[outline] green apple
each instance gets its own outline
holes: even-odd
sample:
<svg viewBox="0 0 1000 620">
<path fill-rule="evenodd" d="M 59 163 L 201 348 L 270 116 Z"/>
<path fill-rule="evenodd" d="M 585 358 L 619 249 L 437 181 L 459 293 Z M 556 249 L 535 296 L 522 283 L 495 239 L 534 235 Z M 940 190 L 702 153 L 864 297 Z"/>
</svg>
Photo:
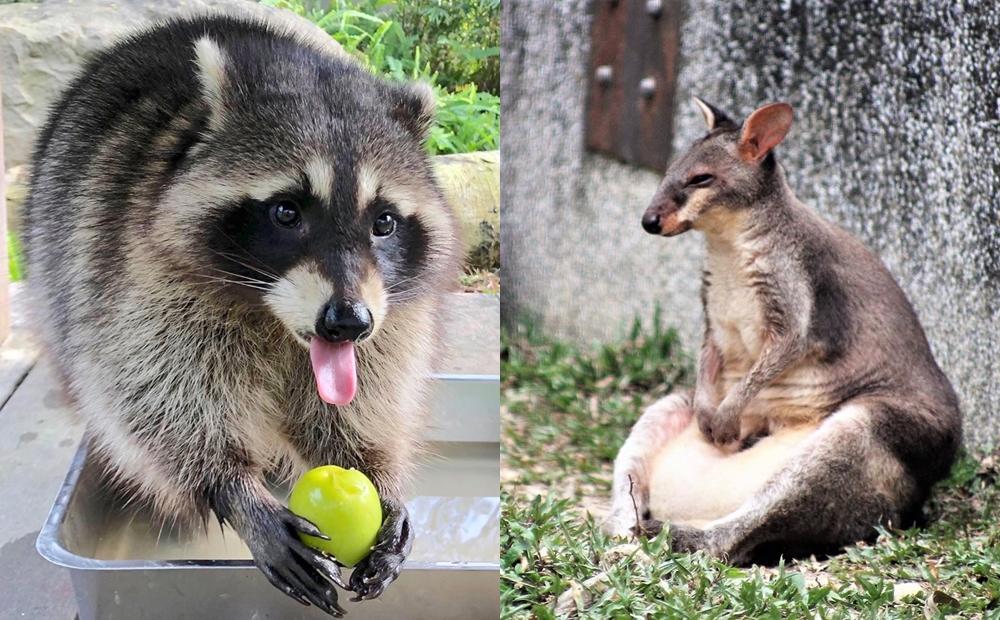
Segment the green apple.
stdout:
<svg viewBox="0 0 1000 620">
<path fill-rule="evenodd" d="M 288 506 L 291 511 L 315 524 L 331 540 L 326 540 L 299 533 L 300 538 L 309 546 L 330 553 L 344 566 L 353 566 L 366 557 L 374 544 L 382 522 L 382 511 L 377 490 L 365 474 L 355 469 L 346 469 L 336 466 L 328 465 L 315 468 L 305 473 L 294 486 L 288 500 Z"/>
</svg>

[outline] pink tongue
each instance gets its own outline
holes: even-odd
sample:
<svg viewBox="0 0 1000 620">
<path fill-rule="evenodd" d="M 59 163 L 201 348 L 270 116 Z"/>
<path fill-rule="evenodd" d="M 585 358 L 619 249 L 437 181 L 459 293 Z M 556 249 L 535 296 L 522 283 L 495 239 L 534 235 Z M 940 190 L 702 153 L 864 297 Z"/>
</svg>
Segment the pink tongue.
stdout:
<svg viewBox="0 0 1000 620">
<path fill-rule="evenodd" d="M 330 343 L 318 337 L 313 337 L 310 343 L 310 356 L 318 390 L 320 396 L 325 402 L 335 405 L 345 405 L 351 402 L 356 393 L 357 382 L 354 343 L 348 342 Z"/>
</svg>

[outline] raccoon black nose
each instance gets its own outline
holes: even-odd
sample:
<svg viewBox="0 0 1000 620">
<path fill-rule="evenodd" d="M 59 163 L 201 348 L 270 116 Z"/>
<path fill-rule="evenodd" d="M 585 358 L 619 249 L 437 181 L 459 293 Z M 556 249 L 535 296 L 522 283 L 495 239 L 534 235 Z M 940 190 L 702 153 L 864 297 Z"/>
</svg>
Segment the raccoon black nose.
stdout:
<svg viewBox="0 0 1000 620">
<path fill-rule="evenodd" d="M 316 329 L 318 335 L 328 341 L 333 342 L 351 341 L 356 342 L 369 335 L 372 329 L 372 316 L 366 305 L 356 302 L 338 301 L 327 304 L 323 309 L 317 322 Z"/>
<path fill-rule="evenodd" d="M 644 214 L 642 221 L 642 226 L 645 231 L 652 234 L 661 234 L 660 217 L 657 213 L 648 212 Z"/>
</svg>

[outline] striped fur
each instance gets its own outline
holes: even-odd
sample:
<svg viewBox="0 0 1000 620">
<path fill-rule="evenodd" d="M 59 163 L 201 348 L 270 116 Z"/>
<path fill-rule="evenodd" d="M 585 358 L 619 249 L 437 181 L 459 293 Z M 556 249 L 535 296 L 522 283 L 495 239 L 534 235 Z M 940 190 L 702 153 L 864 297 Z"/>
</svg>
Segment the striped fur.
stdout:
<svg viewBox="0 0 1000 620">
<path fill-rule="evenodd" d="M 442 301 L 456 276 L 459 257 L 454 219 L 434 180 L 423 142 L 433 109 L 424 88 L 386 83 L 308 33 L 256 19 L 213 16 L 172 21 L 132 35 L 92 59 L 53 109 L 36 149 L 30 193 L 24 212 L 24 243 L 38 329 L 64 378 L 111 479 L 173 521 L 192 524 L 222 506 L 239 514 L 218 515 L 242 527 L 241 536 L 265 536 L 267 528 L 252 520 L 266 517 L 274 500 L 261 495 L 265 475 L 290 480 L 309 467 L 330 463 L 362 470 L 373 479 L 387 505 L 402 505 L 423 429 L 428 377 L 439 350 Z M 372 335 L 357 345 L 358 394 L 350 404 L 337 408 L 319 400 L 307 345 L 324 305 L 333 298 L 354 298 L 370 307 L 375 325 Z M 286 230 L 268 218 L 274 204 L 287 199 L 300 209 L 302 225 Z M 383 213 L 392 213 L 398 226 L 392 236 L 374 237 L 372 221 Z M 213 497 L 231 481 L 242 481 L 238 501 Z"/>
</svg>

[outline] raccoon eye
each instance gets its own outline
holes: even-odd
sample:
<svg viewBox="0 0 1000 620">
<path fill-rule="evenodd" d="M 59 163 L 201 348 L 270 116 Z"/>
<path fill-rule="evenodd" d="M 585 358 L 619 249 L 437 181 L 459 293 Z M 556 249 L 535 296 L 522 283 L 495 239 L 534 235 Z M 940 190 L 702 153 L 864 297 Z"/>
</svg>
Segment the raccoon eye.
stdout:
<svg viewBox="0 0 1000 620">
<path fill-rule="evenodd" d="M 271 204 L 269 211 L 272 219 L 275 223 L 283 227 L 292 228 L 298 226 L 301 221 L 301 217 L 298 207 L 294 202 L 283 200 Z"/>
<path fill-rule="evenodd" d="M 373 225 L 372 231 L 375 236 L 382 237 L 390 235 L 393 233 L 396 227 L 396 219 L 390 212 L 384 212 L 377 217 Z"/>
<path fill-rule="evenodd" d="M 693 177 L 687 182 L 687 187 L 706 187 L 711 184 L 714 180 L 714 176 L 707 174 L 701 174 Z"/>
</svg>

